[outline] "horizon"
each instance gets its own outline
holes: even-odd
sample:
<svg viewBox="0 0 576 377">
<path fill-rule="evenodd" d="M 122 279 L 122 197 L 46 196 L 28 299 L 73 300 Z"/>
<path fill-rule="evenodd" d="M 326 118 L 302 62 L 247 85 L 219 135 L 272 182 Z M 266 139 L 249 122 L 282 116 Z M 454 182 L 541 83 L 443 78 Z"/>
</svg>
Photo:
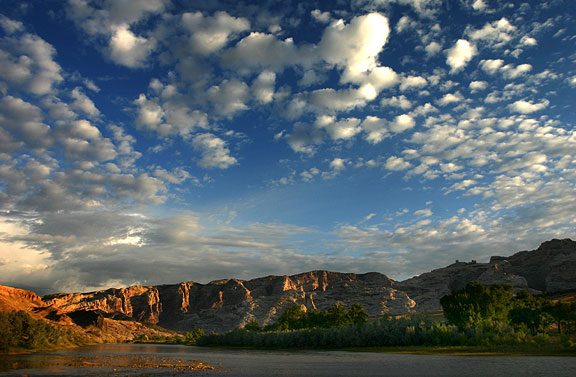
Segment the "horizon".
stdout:
<svg viewBox="0 0 576 377">
<path fill-rule="evenodd" d="M 118 286 L 173 284 L 185 281 L 206 282 L 233 277 L 241 280 L 322 270 L 356 273 L 378 272 L 398 282 L 460 260 L 483 261 L 494 255 L 508 256 L 523 250 L 533 250 L 546 240 L 575 238 L 576 124 L 576 4 L 570 0 L 509 2 L 502 0 L 356 0 L 349 2 L 262 2 L 143 0 L 73 0 L 54 2 L 4 0 L 0 20 L 0 284 L 36 291 L 83 292 Z"/>
</svg>

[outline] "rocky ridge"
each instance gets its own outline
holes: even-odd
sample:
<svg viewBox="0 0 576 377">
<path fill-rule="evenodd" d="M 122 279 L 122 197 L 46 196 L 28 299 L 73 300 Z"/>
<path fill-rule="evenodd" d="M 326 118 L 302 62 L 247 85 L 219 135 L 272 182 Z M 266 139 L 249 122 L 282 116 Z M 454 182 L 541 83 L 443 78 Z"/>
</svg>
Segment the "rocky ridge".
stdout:
<svg viewBox="0 0 576 377">
<path fill-rule="evenodd" d="M 243 326 L 254 319 L 263 325 L 274 322 L 288 306 L 299 305 L 306 310 L 326 309 L 336 303 L 350 305 L 357 302 L 364 306 L 370 316 L 374 316 L 440 309 L 440 297 L 464 287 L 469 282 L 478 281 L 487 285 L 510 284 L 517 290 L 526 290 L 532 293 L 555 292 L 576 289 L 576 242 L 565 239 L 545 242 L 536 250 L 519 252 L 509 257 L 493 256 L 488 263 L 466 262 L 457 261 L 451 265 L 399 282 L 375 272 L 362 274 L 315 271 L 289 276 L 270 276 L 249 280 L 227 279 L 203 284 L 192 282 L 154 286 L 137 286 L 84 293 L 64 293 L 40 297 L 31 292 L 0 286 L 0 310 L 31 310 L 47 318 L 55 318 L 64 323 L 99 328 L 102 334 L 114 328 L 116 333 L 128 335 L 123 329 L 133 328 L 133 334 L 146 332 L 151 324 L 174 330 L 188 330 L 196 328 L 220 332 Z"/>
</svg>

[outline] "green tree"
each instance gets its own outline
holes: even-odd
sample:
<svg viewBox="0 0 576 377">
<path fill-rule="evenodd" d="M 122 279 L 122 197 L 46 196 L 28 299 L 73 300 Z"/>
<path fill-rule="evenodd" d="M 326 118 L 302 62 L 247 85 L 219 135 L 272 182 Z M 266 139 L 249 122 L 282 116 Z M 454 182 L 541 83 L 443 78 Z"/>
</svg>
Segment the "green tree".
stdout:
<svg viewBox="0 0 576 377">
<path fill-rule="evenodd" d="M 511 308 L 512 293 L 513 287 L 505 285 L 495 285 L 489 288 L 478 282 L 471 282 L 464 289 L 445 296 L 440 300 L 445 316 L 449 322 L 461 328 L 486 322 L 494 324 L 498 322 L 507 322 L 508 318 L 508 314 Z"/>
<path fill-rule="evenodd" d="M 205 331 L 201 328 L 196 328 L 191 331 L 187 332 L 184 334 L 185 336 L 184 340 L 185 344 L 190 345 L 195 345 L 200 338 L 204 336 L 205 336 Z"/>
</svg>

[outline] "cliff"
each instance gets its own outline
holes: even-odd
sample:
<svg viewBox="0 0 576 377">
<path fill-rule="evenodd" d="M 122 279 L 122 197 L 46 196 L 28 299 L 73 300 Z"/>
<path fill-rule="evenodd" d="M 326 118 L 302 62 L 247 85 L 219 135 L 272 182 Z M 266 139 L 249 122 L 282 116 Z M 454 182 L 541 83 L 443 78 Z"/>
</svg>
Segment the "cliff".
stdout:
<svg viewBox="0 0 576 377">
<path fill-rule="evenodd" d="M 519 252 L 508 257 L 493 256 L 488 263 L 464 262 L 458 262 L 443 268 L 437 269 L 398 283 L 397 288 L 405 292 L 417 303 L 415 310 L 421 311 L 442 309 L 439 302 L 441 297 L 454 291 L 463 288 L 468 282 L 477 281 L 487 285 L 500 284 L 510 284 L 517 290 L 525 290 L 533 294 L 557 292 L 576 289 L 576 242 L 569 239 L 555 239 L 542 243 L 537 250 Z"/>
<path fill-rule="evenodd" d="M 176 330 L 187 330 L 198 327 L 211 331 L 223 331 L 243 326 L 253 320 L 257 320 L 262 326 L 274 322 L 286 308 L 295 305 L 300 305 L 308 310 L 325 309 L 338 302 L 348 305 L 358 302 L 364 306 L 370 315 L 377 316 L 387 313 L 406 313 L 416 305 L 405 293 L 394 288 L 395 282 L 380 273 L 357 274 L 322 271 L 313 271 L 291 276 L 270 276 L 246 281 L 234 279 L 221 280 L 203 284 L 192 282 L 184 282 L 179 284 L 144 287 L 133 287 L 85 293 L 51 295 L 43 297 L 45 304 L 66 312 L 74 312 L 80 310 L 99 310 L 106 313 L 117 312 L 146 323 Z"/>
<path fill-rule="evenodd" d="M 0 310 L 26 310 L 52 321 L 82 327 L 104 338 L 130 339 L 138 334 L 153 335 L 156 330 L 150 325 L 156 325 L 172 330 L 189 330 L 196 328 L 220 332 L 243 326 L 254 319 L 261 325 L 273 323 L 289 306 L 299 305 L 307 310 L 326 309 L 337 302 L 349 306 L 354 303 L 361 303 L 371 317 L 388 313 L 393 314 L 441 309 L 439 302 L 441 297 L 463 287 L 470 282 L 478 281 L 487 285 L 510 284 L 517 290 L 526 290 L 534 294 L 576 290 L 576 242 L 566 239 L 545 242 L 536 250 L 519 252 L 509 257 L 493 256 L 488 263 L 458 262 L 398 283 L 377 272 L 361 274 L 315 271 L 289 276 L 270 276 L 249 280 L 228 279 L 215 281 L 205 284 L 185 282 L 179 284 L 152 286 L 137 286 L 84 293 L 64 293 L 40 297 L 32 292 L 0 286 Z"/>
</svg>

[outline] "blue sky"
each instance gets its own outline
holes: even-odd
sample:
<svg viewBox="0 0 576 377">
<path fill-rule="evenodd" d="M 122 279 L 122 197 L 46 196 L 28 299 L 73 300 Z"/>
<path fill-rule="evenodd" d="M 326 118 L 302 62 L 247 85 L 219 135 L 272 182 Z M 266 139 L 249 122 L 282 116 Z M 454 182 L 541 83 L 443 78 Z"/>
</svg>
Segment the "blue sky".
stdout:
<svg viewBox="0 0 576 377">
<path fill-rule="evenodd" d="M 120 0 L 0 1 L 0 284 L 31 288 L 40 292 L 73 291 L 137 284 L 157 284 L 295 273 L 317 269 L 351 272 L 379 271 L 400 280 L 452 263 L 455 259 L 487 261 L 488 256 L 535 248 L 547 239 L 574 237 L 576 165 L 575 99 L 576 79 L 576 4 L 572 1 L 426 0 L 284 1 L 250 2 L 220 1 Z"/>
</svg>

